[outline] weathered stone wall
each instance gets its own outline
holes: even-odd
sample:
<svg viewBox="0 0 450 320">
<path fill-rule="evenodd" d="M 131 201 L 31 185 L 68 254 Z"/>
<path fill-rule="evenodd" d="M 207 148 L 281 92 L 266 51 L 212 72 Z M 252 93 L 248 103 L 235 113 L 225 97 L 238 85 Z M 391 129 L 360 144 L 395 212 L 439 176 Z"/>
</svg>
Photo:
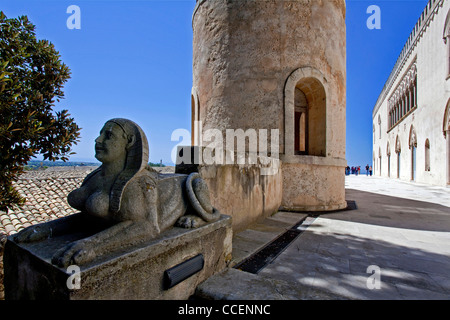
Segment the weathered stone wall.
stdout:
<svg viewBox="0 0 450 320">
<path fill-rule="evenodd" d="M 290 74 L 300 67 L 308 66 L 319 70 L 324 76 L 329 85 L 327 113 L 327 156 L 345 158 L 345 83 L 346 79 L 345 58 L 345 4 L 343 0 L 254 1 L 237 1 L 229 2 L 224 0 L 210 1 L 198 1 L 193 18 L 194 37 L 193 42 L 193 85 L 198 95 L 199 118 L 203 123 L 203 130 L 210 128 L 224 129 L 251 128 L 280 129 L 280 152 L 284 153 L 284 85 Z"/>
<path fill-rule="evenodd" d="M 213 206 L 220 209 L 222 213 L 232 216 L 232 227 L 234 232 L 238 232 L 257 220 L 268 216 L 278 211 L 281 204 L 282 194 L 282 176 L 280 167 L 276 174 L 270 175 L 262 175 L 261 172 L 262 167 L 255 165 L 203 165 L 199 167 L 199 172 L 203 179 L 207 182 L 211 197 L 211 201 Z"/>
<path fill-rule="evenodd" d="M 285 208 L 294 210 L 300 207 L 308 207 L 305 195 L 309 194 L 308 189 L 318 190 L 328 180 L 333 188 L 326 187 L 317 198 L 325 201 L 312 206 L 332 210 L 337 206 L 345 206 L 344 184 L 345 151 L 346 57 L 345 0 L 240 1 L 204 0 L 198 2 L 193 15 L 193 100 L 192 112 L 194 120 L 202 122 L 202 131 L 218 129 L 225 133 L 226 129 L 279 129 L 279 151 L 283 163 L 291 163 L 290 172 L 296 166 L 305 172 L 292 149 L 294 138 L 294 112 L 287 112 L 286 94 L 292 93 L 292 106 L 295 87 L 302 81 L 310 105 L 314 107 L 325 103 L 325 111 L 318 113 L 311 112 L 311 119 L 321 124 L 321 132 L 310 131 L 311 138 L 316 137 L 318 147 L 310 152 L 315 155 L 328 161 L 315 161 L 318 165 L 308 168 L 315 171 L 306 178 L 309 184 L 287 177 L 283 178 L 282 188 L 272 188 L 273 194 L 266 190 L 265 198 L 277 198 L 282 194 Z M 233 197 L 226 191 L 237 191 L 231 187 L 222 189 L 224 194 L 214 194 L 212 198 L 224 200 L 216 202 L 221 210 L 232 207 L 225 200 Z M 250 216 L 262 215 L 260 203 L 256 200 L 246 214 Z M 243 193 L 241 199 L 258 199 L 259 188 L 251 188 L 251 194 Z M 235 181 L 242 181 L 246 178 L 238 178 L 238 166 L 231 175 Z M 288 82 L 292 74 L 300 76 L 295 83 Z M 269 151 L 273 140 L 268 140 Z M 311 88 L 310 83 L 320 84 Z M 217 190 L 212 186 L 212 194 Z M 337 180 L 330 181 L 333 176 Z"/>
<path fill-rule="evenodd" d="M 342 166 L 325 166 L 309 163 L 296 164 L 288 163 L 283 163 L 282 167 L 283 173 L 283 208 L 295 211 L 327 211 L 344 209 L 347 204 L 341 199 L 345 199 L 345 189 L 341 187 L 345 182 L 345 177 L 342 173 Z"/>
</svg>

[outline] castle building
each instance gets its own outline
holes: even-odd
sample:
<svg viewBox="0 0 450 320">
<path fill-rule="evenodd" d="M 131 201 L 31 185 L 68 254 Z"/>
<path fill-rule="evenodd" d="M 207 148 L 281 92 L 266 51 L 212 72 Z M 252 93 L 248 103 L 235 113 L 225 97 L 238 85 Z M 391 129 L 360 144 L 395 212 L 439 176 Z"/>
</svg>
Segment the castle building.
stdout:
<svg viewBox="0 0 450 320">
<path fill-rule="evenodd" d="M 373 165 L 375 175 L 409 181 L 441 186 L 450 185 L 450 0 L 429 0 L 406 42 L 389 77 L 386 82 L 373 110 Z"/>
<path fill-rule="evenodd" d="M 293 211 L 327 211 L 345 208 L 345 175 L 346 49 L 345 0 L 311 1 L 307 0 L 239 1 L 213 0 L 198 0 L 193 15 L 192 145 L 205 146 L 203 134 L 209 130 L 217 130 L 225 135 L 234 129 L 248 134 L 254 130 L 259 134 L 267 129 L 267 149 L 269 158 L 279 160 L 279 169 L 272 174 L 261 174 L 263 167 L 260 162 L 253 164 L 204 164 L 199 171 L 209 185 L 214 206 L 232 216 L 235 229 L 239 229 L 257 219 L 275 212 L 280 208 Z M 236 152 L 236 143 L 231 148 L 228 144 L 223 148 Z M 246 152 L 251 153 L 251 142 L 246 142 Z M 258 147 L 262 145 L 259 135 Z"/>
</svg>

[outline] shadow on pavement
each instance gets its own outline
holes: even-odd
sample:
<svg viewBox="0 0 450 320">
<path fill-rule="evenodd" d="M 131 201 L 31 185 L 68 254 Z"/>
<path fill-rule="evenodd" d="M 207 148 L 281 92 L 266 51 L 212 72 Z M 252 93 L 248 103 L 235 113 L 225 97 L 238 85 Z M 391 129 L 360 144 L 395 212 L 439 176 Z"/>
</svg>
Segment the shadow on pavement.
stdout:
<svg viewBox="0 0 450 320">
<path fill-rule="evenodd" d="M 417 230 L 450 232 L 450 208 L 438 204 L 384 195 L 362 191 L 351 189 L 346 189 L 346 199 L 355 201 L 357 206 L 357 210 L 337 212 L 320 215 L 327 218 L 350 221 L 396 228 L 400 228 Z"/>
</svg>

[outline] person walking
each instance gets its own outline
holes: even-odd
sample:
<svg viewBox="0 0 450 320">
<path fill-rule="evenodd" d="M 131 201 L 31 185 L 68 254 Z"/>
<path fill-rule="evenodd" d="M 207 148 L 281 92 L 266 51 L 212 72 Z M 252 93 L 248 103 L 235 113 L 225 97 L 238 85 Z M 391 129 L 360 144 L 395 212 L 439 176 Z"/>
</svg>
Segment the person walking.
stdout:
<svg viewBox="0 0 450 320">
<path fill-rule="evenodd" d="M 370 175 L 369 174 L 369 165 L 367 164 L 365 168 L 366 170 L 366 176 Z"/>
<path fill-rule="evenodd" d="M 371 177 L 372 175 L 372 166 L 369 167 L 369 173 Z"/>
</svg>

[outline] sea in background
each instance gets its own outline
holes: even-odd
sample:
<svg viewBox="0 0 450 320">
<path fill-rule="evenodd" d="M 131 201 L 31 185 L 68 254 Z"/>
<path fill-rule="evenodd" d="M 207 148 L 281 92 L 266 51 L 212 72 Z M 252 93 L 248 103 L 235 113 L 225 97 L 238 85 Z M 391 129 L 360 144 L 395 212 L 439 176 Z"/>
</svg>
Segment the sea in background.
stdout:
<svg viewBox="0 0 450 320">
<path fill-rule="evenodd" d="M 34 170 L 45 169 L 51 167 L 69 167 L 90 166 L 98 166 L 102 163 L 98 162 L 90 162 L 68 161 L 65 162 L 61 161 L 50 161 L 30 160 L 25 167 L 25 170 Z"/>
<path fill-rule="evenodd" d="M 95 162 L 73 161 L 65 161 L 67 162 L 59 161 L 50 161 L 34 160 L 30 160 L 25 167 L 25 170 L 40 170 L 55 167 L 92 167 L 99 166 L 102 164 L 99 162 Z M 150 162 L 149 165 L 153 167 L 166 167 L 166 165 L 161 163 L 156 164 Z"/>
</svg>

